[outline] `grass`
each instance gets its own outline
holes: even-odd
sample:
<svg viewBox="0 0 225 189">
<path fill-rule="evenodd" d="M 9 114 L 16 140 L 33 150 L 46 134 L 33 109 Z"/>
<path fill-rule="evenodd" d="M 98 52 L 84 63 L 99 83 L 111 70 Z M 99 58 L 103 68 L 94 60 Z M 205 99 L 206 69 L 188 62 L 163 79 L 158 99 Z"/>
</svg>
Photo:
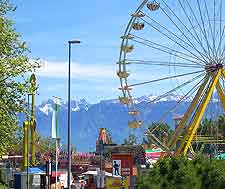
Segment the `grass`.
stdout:
<svg viewBox="0 0 225 189">
<path fill-rule="evenodd" d="M 1 184 L 0 185 L 0 189 L 7 189 L 7 187 Z"/>
</svg>

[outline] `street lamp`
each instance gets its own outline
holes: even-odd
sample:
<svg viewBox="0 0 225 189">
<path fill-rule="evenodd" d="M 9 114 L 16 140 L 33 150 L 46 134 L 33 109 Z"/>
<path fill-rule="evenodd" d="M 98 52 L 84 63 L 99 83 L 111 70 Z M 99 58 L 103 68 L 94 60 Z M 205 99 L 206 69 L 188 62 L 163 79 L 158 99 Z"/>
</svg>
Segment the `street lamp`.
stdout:
<svg viewBox="0 0 225 189">
<path fill-rule="evenodd" d="M 71 184 L 70 186 L 71 180 L 71 45 L 74 44 L 78 44 L 82 42 L 78 40 L 70 40 L 69 42 L 68 40 L 69 48 L 69 60 L 68 65 L 69 63 L 68 72 L 68 176 L 67 181 L 68 189 L 71 189 Z"/>
</svg>

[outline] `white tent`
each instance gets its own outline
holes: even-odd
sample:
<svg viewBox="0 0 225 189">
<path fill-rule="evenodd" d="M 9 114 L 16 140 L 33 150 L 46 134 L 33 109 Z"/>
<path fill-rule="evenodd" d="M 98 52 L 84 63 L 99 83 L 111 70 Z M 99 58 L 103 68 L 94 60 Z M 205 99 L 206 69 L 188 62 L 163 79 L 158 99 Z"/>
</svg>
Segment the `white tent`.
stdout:
<svg viewBox="0 0 225 189">
<path fill-rule="evenodd" d="M 98 172 L 99 171 L 88 171 L 81 174 L 86 175 L 90 175 L 97 176 Z M 122 177 L 118 175 L 112 175 L 112 173 L 106 172 L 105 171 L 105 176 L 112 177 Z"/>
</svg>

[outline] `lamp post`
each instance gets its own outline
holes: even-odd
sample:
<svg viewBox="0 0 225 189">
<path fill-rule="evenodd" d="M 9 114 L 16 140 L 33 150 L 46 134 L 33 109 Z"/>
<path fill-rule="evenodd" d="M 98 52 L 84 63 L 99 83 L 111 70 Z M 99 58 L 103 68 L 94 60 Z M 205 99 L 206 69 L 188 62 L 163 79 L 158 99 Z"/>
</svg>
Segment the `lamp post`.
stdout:
<svg viewBox="0 0 225 189">
<path fill-rule="evenodd" d="M 71 189 L 71 184 L 70 186 L 71 180 L 71 45 L 74 44 L 78 44 L 82 42 L 78 40 L 71 40 L 69 41 L 68 42 L 69 47 L 69 51 L 68 74 L 68 176 L 67 181 L 68 189 Z"/>
<path fill-rule="evenodd" d="M 27 160 L 26 159 L 27 163 L 26 170 L 27 174 L 26 172 L 27 176 L 27 189 L 29 189 L 29 161 L 30 163 L 29 158 L 29 137 L 30 121 L 30 96 L 31 96 L 33 95 L 29 93 L 27 97 L 28 102 L 26 103 L 28 103 L 27 108 L 28 114 L 27 119 L 29 124 L 27 126 L 27 132 L 23 134 L 27 135 L 26 136 L 27 140 L 27 144 L 24 145 L 24 149 L 25 147 L 27 151 L 27 158 L 26 156 Z"/>
</svg>

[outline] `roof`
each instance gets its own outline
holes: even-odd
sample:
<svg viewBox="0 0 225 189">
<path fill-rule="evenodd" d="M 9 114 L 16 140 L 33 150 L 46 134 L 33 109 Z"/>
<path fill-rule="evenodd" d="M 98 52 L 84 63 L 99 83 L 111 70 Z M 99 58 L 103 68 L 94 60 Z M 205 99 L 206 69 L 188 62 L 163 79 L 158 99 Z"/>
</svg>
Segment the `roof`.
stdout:
<svg viewBox="0 0 225 189">
<path fill-rule="evenodd" d="M 225 153 L 223 153 L 218 155 L 217 154 L 216 159 L 225 159 Z"/>
<path fill-rule="evenodd" d="M 36 167 L 31 167 L 33 168 L 29 167 L 28 169 L 28 173 L 31 174 L 44 174 L 46 173 L 42 170 Z M 27 170 L 22 171 L 24 172 L 16 173 L 17 174 L 27 174 Z"/>
</svg>

